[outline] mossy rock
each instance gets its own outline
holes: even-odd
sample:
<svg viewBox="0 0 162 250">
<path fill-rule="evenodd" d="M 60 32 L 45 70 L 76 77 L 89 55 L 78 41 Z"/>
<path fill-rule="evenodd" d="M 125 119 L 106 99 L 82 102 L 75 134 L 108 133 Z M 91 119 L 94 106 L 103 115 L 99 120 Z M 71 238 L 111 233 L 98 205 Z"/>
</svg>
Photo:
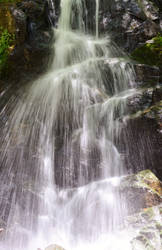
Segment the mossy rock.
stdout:
<svg viewBox="0 0 162 250">
<path fill-rule="evenodd" d="M 162 185 L 158 178 L 149 170 L 145 170 L 140 172 L 136 175 L 138 185 L 144 188 L 146 188 L 151 189 L 149 190 L 153 192 L 151 193 L 154 193 L 160 196 L 161 198 L 162 196 Z"/>
<path fill-rule="evenodd" d="M 26 17 L 24 13 L 16 7 L 16 5 L 17 1 L 0 1 L 0 77 L 5 78 L 3 77 L 7 76 L 10 69 L 10 64 L 9 60 L 11 54 L 12 56 L 15 47 L 20 45 L 24 43 L 26 34 Z"/>
<path fill-rule="evenodd" d="M 155 119 L 159 128 L 160 132 L 162 129 L 162 101 L 158 102 L 156 104 L 152 105 L 148 108 L 145 109 L 137 114 L 133 115 L 132 118 L 136 117 L 135 116 L 139 117 L 137 116 L 145 117 L 151 119 Z"/>
<path fill-rule="evenodd" d="M 158 178 L 149 170 L 145 170 L 136 174 L 128 176 L 123 177 L 121 180 L 120 186 L 119 187 L 119 191 L 124 198 L 127 202 L 128 210 L 130 214 L 133 214 L 138 212 L 145 208 L 149 208 L 150 207 L 159 205 L 162 201 L 162 185 Z M 136 200 L 135 204 L 134 200 Z"/>
<path fill-rule="evenodd" d="M 137 61 L 143 64 L 153 65 L 155 66 L 162 67 L 162 37 L 161 35 L 157 35 L 159 36 L 153 38 L 152 40 L 147 42 L 142 46 L 134 50 L 131 55 L 132 59 Z"/>
<path fill-rule="evenodd" d="M 4 3 L 0 2 L 0 28 L 1 26 L 0 34 L 2 34 L 2 28 L 5 29 L 7 29 L 9 33 L 15 34 L 16 30 L 16 24 L 11 12 L 10 8 L 15 5 L 11 3 Z"/>
<path fill-rule="evenodd" d="M 121 183 L 121 187 L 140 188 L 147 189 L 151 192 L 158 195 L 160 198 L 162 195 L 162 184 L 158 178 L 157 178 L 149 169 L 138 172 L 137 174 L 131 175 L 124 177 L 123 178 Z"/>
<path fill-rule="evenodd" d="M 13 49 L 14 47 L 15 38 L 14 40 L 14 34 L 9 33 L 7 29 L 5 29 L 2 32 L 1 36 L 0 34 L 0 73 L 3 74 L 5 74 L 3 73 L 7 70 L 8 64 L 8 59 L 9 55 Z"/>
</svg>

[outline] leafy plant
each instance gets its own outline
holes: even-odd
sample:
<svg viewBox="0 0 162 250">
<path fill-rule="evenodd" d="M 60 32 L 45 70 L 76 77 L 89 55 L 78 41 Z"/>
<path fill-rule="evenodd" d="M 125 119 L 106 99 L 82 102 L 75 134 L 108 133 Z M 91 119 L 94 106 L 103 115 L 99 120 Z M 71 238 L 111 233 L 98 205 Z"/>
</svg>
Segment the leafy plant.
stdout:
<svg viewBox="0 0 162 250">
<path fill-rule="evenodd" d="M 4 28 L 0 27 L 0 35 L 1 33 L 0 38 L 0 72 L 6 65 L 9 53 L 9 48 L 12 44 L 13 45 L 15 39 L 14 34 L 10 34 L 7 29 L 2 29 Z"/>
</svg>

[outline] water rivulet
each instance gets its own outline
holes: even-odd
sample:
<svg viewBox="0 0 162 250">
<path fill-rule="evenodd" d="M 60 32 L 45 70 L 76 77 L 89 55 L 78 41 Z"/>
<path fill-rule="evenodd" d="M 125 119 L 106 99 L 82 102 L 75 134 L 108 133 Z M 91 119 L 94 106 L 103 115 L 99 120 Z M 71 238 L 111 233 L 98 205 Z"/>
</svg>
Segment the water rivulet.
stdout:
<svg viewBox="0 0 162 250">
<path fill-rule="evenodd" d="M 119 176 L 126 174 L 122 158 L 116 146 L 122 126 L 122 118 L 125 114 L 127 96 L 132 95 L 134 78 L 133 70 L 129 62 L 124 59 L 125 55 L 111 42 L 110 38 L 99 38 L 98 22 L 99 0 L 96 0 L 96 33 L 94 37 L 87 34 L 85 22 L 86 6 L 82 0 L 61 0 L 61 12 L 58 27 L 55 31 L 55 41 L 53 46 L 54 57 L 47 73 L 23 89 L 23 93 L 12 97 L 2 111 L 4 113 L 9 113 L 1 134 L 2 143 L 0 155 L 1 172 L 0 205 L 1 216 L 6 226 L 2 239 L 0 249 L 7 250 L 35 250 L 39 248 L 43 249 L 48 245 L 52 243 L 60 244 L 67 249 L 95 250 L 114 249 L 129 249 L 129 241 L 122 235 L 119 246 L 115 237 L 119 238 L 118 231 L 122 226 L 122 220 L 128 209 L 125 201 L 117 191 L 116 187 L 120 181 Z"/>
</svg>

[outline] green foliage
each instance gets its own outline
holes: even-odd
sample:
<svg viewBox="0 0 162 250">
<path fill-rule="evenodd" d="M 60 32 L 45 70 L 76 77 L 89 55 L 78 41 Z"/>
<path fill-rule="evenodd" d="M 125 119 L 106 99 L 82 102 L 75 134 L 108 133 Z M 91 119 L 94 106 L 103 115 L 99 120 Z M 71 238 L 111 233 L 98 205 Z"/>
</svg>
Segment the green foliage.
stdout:
<svg viewBox="0 0 162 250">
<path fill-rule="evenodd" d="M 133 59 L 139 62 L 144 64 L 153 65 L 157 66 L 162 67 L 162 35 L 161 37 L 160 34 L 158 36 L 153 38 L 151 43 L 147 43 L 139 48 L 135 49 L 132 54 L 132 59 Z"/>
<path fill-rule="evenodd" d="M 15 39 L 14 35 L 9 33 L 7 29 L 2 29 L 4 28 L 0 27 L 0 35 L 1 33 L 0 38 L 0 71 L 6 66 L 9 53 L 9 48 L 12 44 L 13 45 Z"/>
</svg>

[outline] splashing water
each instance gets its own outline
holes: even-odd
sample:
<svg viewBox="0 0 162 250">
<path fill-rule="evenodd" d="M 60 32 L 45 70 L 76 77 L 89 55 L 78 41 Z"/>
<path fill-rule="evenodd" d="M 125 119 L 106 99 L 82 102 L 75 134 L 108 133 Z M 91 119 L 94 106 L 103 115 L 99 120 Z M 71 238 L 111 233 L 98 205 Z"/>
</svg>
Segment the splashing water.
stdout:
<svg viewBox="0 0 162 250">
<path fill-rule="evenodd" d="M 1 242 L 0 249 L 7 250 L 35 250 L 39 247 L 43 248 L 52 243 L 59 243 L 68 250 L 72 249 L 79 250 L 130 249 L 128 232 L 120 236 L 118 230 L 122 225 L 122 218 L 127 212 L 126 202 L 121 198 L 115 188 L 120 182 L 119 176 L 126 173 L 120 154 L 115 146 L 115 142 L 119 136 L 121 128 L 121 120 L 125 112 L 126 98 L 132 94 L 133 90 L 128 90 L 128 86 L 132 86 L 134 79 L 133 70 L 129 62 L 125 60 L 122 52 L 113 44 L 109 38 L 99 38 L 98 24 L 99 0 L 96 0 L 96 37 L 86 35 L 83 15 L 85 11 L 84 0 L 61 0 L 61 14 L 58 27 L 55 31 L 54 56 L 53 62 L 47 73 L 24 89 L 16 97 L 12 97 L 1 113 L 10 114 L 1 134 L 2 144 L 2 150 L 0 154 L 1 174 L 0 204 L 1 218 L 7 222 L 6 229 Z M 75 20 L 76 29 L 72 30 L 72 24 Z M 121 239 L 120 244 L 116 243 L 116 237 Z"/>
</svg>

